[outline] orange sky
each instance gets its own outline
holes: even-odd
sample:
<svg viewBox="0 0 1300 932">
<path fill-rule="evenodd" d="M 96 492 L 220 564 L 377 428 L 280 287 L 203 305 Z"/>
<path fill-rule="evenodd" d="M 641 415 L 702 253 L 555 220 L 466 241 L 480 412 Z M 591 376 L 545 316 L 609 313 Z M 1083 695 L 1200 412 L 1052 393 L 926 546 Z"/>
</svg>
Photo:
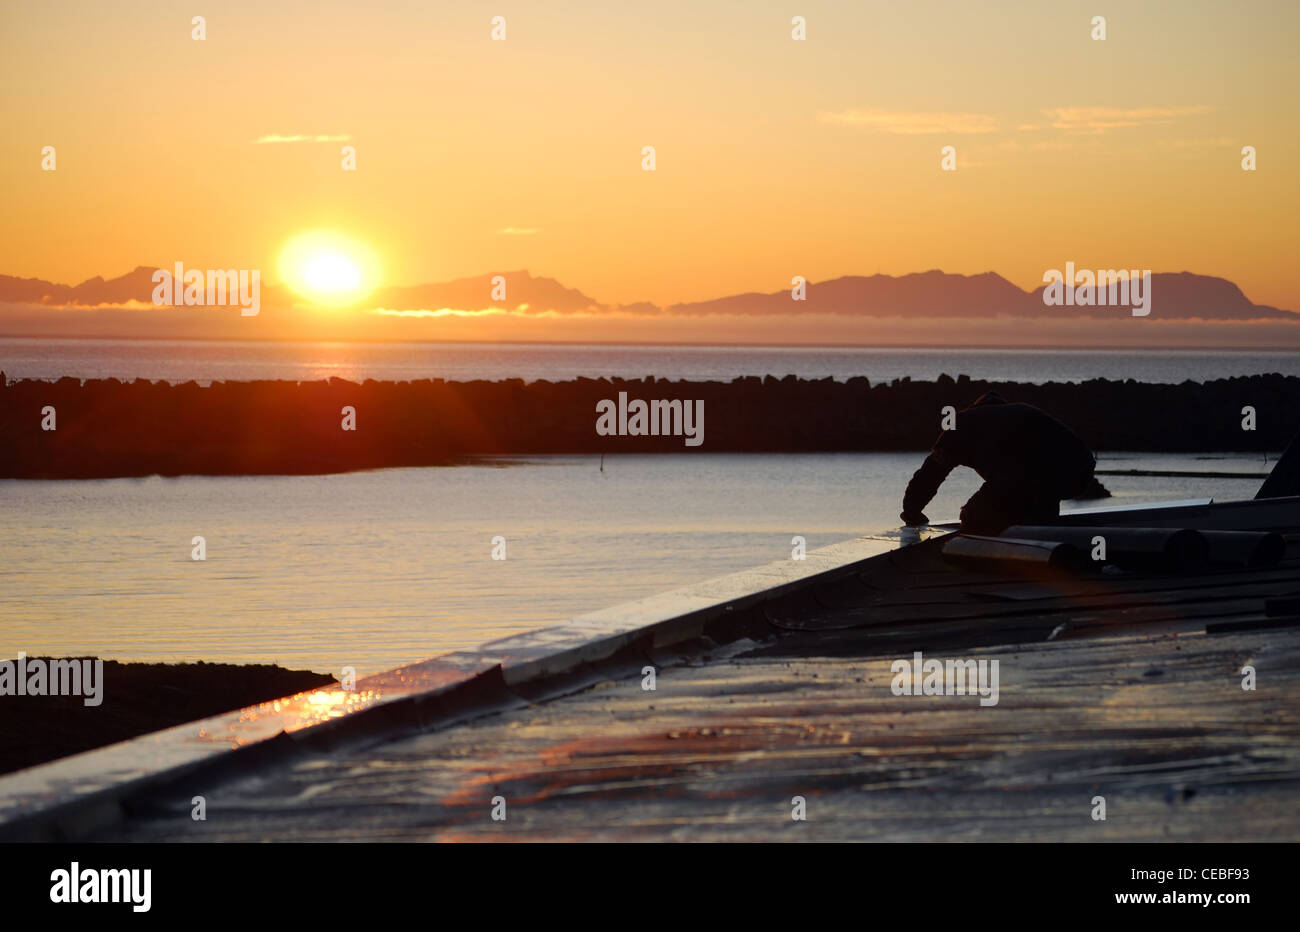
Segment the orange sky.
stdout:
<svg viewBox="0 0 1300 932">
<path fill-rule="evenodd" d="M 381 259 L 385 284 L 412 284 L 527 267 L 608 303 L 690 301 L 848 274 L 997 271 L 1026 289 L 1062 265 L 1187 270 L 1232 279 L 1254 302 L 1300 310 L 1295 225 L 1300 199 L 1294 100 L 1300 77 L 1294 46 L 1300 14 L 1295 3 L 769 3 L 389 3 L 376 10 L 352 4 L 231 2 L 206 7 L 206 41 L 191 39 L 191 6 L 162 2 L 75 4 L 5 5 L 0 42 L 2 75 L 0 273 L 71 282 L 145 265 L 264 269 L 272 282 L 282 244 L 304 229 L 333 229 L 368 244 Z M 1108 15 L 1106 41 L 1089 38 L 1091 16 Z M 1259 170 L 1241 171 L 1241 146 L 1257 147 Z M 943 145 L 957 147 L 957 172 L 939 170 Z M 357 171 L 339 168 L 343 144 L 357 147 Z M 41 172 L 41 147 L 56 146 L 57 171 Z M 490 41 L 491 17 L 506 16 L 507 40 Z M 790 39 L 794 12 L 807 18 L 807 41 Z M 657 171 L 640 170 L 644 145 L 657 148 Z M 332 141 L 256 142 L 307 134 Z"/>
</svg>

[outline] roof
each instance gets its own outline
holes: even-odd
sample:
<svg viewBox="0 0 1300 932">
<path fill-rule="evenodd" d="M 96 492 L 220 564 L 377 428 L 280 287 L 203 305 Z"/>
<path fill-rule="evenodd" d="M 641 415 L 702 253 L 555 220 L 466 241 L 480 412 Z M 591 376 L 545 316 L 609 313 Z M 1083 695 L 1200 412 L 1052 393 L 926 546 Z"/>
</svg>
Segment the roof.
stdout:
<svg viewBox="0 0 1300 932">
<path fill-rule="evenodd" d="M 1296 840 L 1300 835 L 1300 617 L 1293 594 L 1300 590 L 1300 551 L 1292 535 L 1278 564 L 1268 567 L 1218 567 L 1187 574 L 1042 570 L 998 574 L 955 564 L 942 555 L 951 537 L 937 537 L 800 575 L 746 596 L 738 582 L 712 584 L 724 600 L 699 611 L 689 638 L 631 638 L 622 649 L 543 676 L 495 682 L 457 715 L 356 733 L 345 743 L 301 743 L 293 753 L 224 773 L 201 769 L 120 800 L 119 819 L 89 834 L 99 840 L 813 839 L 908 840 Z M 1073 515 L 1067 521 L 1136 526 L 1296 527 L 1294 499 Z M 996 705 L 982 705 L 980 695 L 896 695 L 897 666 L 919 651 L 928 659 L 997 662 L 1000 681 Z M 208 820 L 189 819 L 191 796 L 207 798 Z M 1099 796 L 1108 808 L 1105 821 L 1094 818 Z M 801 797 L 807 819 L 791 818 Z M 506 820 L 491 818 L 504 801 Z"/>
</svg>

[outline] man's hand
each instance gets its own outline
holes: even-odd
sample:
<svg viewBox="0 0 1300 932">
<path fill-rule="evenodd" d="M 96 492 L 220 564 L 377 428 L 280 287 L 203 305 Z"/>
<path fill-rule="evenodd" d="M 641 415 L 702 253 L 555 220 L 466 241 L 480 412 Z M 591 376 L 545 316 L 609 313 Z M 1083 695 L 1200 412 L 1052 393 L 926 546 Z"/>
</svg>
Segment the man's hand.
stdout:
<svg viewBox="0 0 1300 932">
<path fill-rule="evenodd" d="M 930 452 L 921 466 L 913 475 L 907 486 L 902 499 L 902 520 L 909 526 L 929 525 L 929 518 L 920 510 L 932 501 L 940 485 L 957 464 L 944 450 L 936 449 Z"/>
</svg>

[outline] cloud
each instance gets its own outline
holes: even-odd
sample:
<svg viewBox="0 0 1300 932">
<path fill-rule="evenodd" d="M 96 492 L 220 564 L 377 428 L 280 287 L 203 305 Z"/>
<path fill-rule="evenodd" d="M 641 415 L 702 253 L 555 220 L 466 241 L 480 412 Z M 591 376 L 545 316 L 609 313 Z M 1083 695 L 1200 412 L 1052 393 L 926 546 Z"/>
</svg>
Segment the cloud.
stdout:
<svg viewBox="0 0 1300 932">
<path fill-rule="evenodd" d="M 818 115 L 821 122 L 849 126 L 862 126 L 884 132 L 906 135 L 937 134 L 966 134 L 994 132 L 998 129 L 996 119 L 990 115 L 973 113 L 913 112 L 900 112 L 850 109 L 836 112 L 823 112 Z"/>
<path fill-rule="evenodd" d="M 1162 141 L 1162 144 L 1181 149 L 1186 148 L 1216 148 L 1231 147 L 1237 150 L 1239 141 L 1226 137 L 1203 137 L 1199 138 L 1177 139 L 1166 143 Z"/>
<path fill-rule="evenodd" d="M 492 318 L 569 319 L 608 318 L 609 314 L 586 311 L 559 310 L 550 308 L 536 309 L 525 303 L 513 308 L 495 308 L 467 309 L 446 307 L 434 309 L 421 308 L 415 309 L 401 309 L 382 307 L 371 308 L 369 313 L 387 318 L 426 319 L 430 318 L 441 319 L 451 318 L 474 319 Z"/>
<path fill-rule="evenodd" d="M 371 313 L 386 316 L 409 318 L 471 317 L 478 317 L 499 316 L 516 312 L 498 308 L 489 308 L 473 310 L 450 308 L 428 309 L 396 309 L 379 307 L 373 309 Z"/>
<path fill-rule="evenodd" d="M 523 228 L 507 227 L 496 231 L 503 235 L 532 235 L 541 232 L 541 228 Z"/>
<path fill-rule="evenodd" d="M 1063 107 L 1049 108 L 1042 111 L 1048 116 L 1052 127 L 1070 132 L 1093 133 L 1103 133 L 1110 129 L 1133 127 L 1142 125 L 1169 123 L 1181 117 L 1206 113 L 1214 109 L 1204 105 L 1197 106 L 1124 108 L 1104 107 Z"/>
<path fill-rule="evenodd" d="M 350 141 L 350 135 L 286 135 L 268 134 L 255 139 L 253 144 L 270 144 L 308 142 L 321 143 Z"/>
</svg>

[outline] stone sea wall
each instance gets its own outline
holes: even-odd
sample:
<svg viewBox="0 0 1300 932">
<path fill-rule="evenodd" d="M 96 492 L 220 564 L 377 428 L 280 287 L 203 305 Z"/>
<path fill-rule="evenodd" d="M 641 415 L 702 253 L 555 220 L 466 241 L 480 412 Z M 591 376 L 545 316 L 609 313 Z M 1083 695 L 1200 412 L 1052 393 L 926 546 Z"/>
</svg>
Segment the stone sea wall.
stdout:
<svg viewBox="0 0 1300 932">
<path fill-rule="evenodd" d="M 108 380 L 10 381 L 0 387 L 0 478 L 77 478 L 145 475 L 319 473 L 386 467 L 447 464 L 485 454 L 775 452 L 926 450 L 939 435 L 943 406 L 964 407 L 985 390 L 996 389 L 1008 400 L 1035 403 L 1069 424 L 1096 450 L 1163 451 L 1280 451 L 1300 426 L 1300 378 L 1272 375 L 1173 385 L 1098 380 L 1082 383 L 1014 384 L 944 377 L 932 382 L 847 380 L 749 377 L 726 382 L 584 379 L 562 382 L 420 380 L 408 382 L 219 382 L 209 386 Z M 664 417 L 670 436 L 635 435 L 641 425 L 634 402 L 673 401 L 693 416 L 687 424 Z"/>
</svg>

